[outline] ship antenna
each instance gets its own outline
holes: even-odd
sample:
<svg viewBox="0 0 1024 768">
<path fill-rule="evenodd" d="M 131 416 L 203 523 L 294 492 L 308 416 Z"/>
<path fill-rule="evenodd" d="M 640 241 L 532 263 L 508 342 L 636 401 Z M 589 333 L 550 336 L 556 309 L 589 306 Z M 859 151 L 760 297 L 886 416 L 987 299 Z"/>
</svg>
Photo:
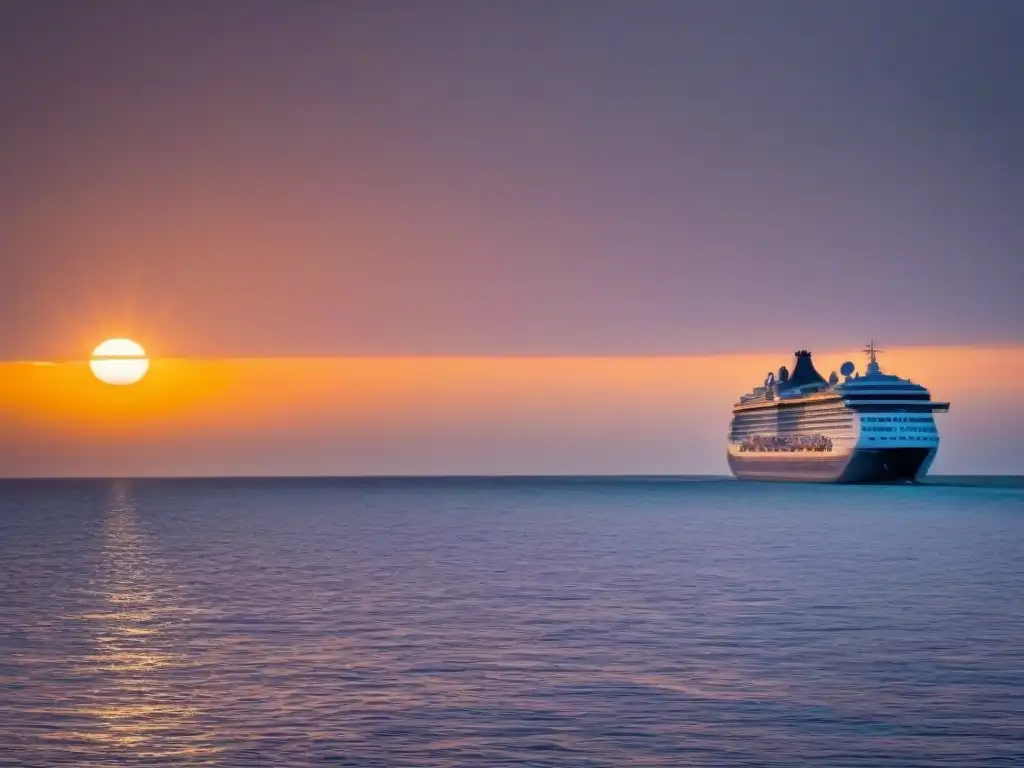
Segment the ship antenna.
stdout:
<svg viewBox="0 0 1024 768">
<path fill-rule="evenodd" d="M 869 357 L 869 366 L 868 373 L 876 373 L 880 371 L 880 367 L 877 361 L 877 353 L 884 351 L 875 347 L 873 339 L 871 339 L 868 346 L 863 350 Z"/>
</svg>

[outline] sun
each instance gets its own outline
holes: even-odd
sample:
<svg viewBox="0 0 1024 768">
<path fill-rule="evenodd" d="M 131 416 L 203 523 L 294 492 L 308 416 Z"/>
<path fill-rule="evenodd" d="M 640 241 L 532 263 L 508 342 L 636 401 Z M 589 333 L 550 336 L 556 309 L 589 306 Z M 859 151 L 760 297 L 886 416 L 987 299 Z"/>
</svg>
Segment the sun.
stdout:
<svg viewBox="0 0 1024 768">
<path fill-rule="evenodd" d="M 93 350 L 90 367 L 94 375 L 101 381 L 108 384 L 122 386 L 137 383 L 145 376 L 149 368 L 149 361 L 141 345 L 125 337 L 105 340 Z"/>
</svg>

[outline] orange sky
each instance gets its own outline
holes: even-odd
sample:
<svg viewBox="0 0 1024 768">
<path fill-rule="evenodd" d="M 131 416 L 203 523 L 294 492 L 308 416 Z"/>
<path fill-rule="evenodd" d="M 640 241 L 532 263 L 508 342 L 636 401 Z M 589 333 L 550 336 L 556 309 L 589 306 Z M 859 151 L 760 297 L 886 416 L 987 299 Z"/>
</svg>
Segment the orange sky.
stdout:
<svg viewBox="0 0 1024 768">
<path fill-rule="evenodd" d="M 732 401 L 774 368 L 792 361 L 784 354 L 698 357 L 580 358 L 298 358 L 201 360 L 157 359 L 143 382 L 127 388 L 106 386 L 93 378 L 85 362 L 46 364 L 0 363 L 0 476 L 307 474 L 726 473 L 723 446 Z M 936 397 L 952 400 L 951 412 L 939 418 L 943 442 L 934 473 L 1024 472 L 1024 348 L 907 348 L 889 350 L 882 358 L 887 369 L 926 384 Z M 845 359 L 863 359 L 850 352 L 814 354 L 815 363 L 825 376 Z"/>
</svg>

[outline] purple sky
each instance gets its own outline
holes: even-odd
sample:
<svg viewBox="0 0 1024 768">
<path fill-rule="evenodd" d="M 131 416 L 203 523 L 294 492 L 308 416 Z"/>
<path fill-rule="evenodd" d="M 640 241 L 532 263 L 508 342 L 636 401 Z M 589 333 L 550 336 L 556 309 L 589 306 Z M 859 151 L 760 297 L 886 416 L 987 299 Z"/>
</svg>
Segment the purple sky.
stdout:
<svg viewBox="0 0 1024 768">
<path fill-rule="evenodd" d="M 134 335 L 159 354 L 192 356 L 399 354 L 642 354 L 856 346 L 872 334 L 891 344 L 1024 342 L 1024 89 L 1024 3 L 987 1 L 621 2 L 52 2 L 0 2 L 0 180 L 0 359 L 79 357 L 108 332 Z"/>
</svg>

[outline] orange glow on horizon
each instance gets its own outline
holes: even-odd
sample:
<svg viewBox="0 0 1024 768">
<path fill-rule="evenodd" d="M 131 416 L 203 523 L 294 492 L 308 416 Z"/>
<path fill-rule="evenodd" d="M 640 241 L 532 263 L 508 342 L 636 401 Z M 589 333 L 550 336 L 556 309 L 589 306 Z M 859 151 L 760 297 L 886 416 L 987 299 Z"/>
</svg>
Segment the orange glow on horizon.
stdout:
<svg viewBox="0 0 1024 768">
<path fill-rule="evenodd" d="M 203 467 L 214 473 L 252 464 L 256 474 L 278 461 L 300 468 L 308 463 L 340 473 L 400 455 L 403 467 L 421 460 L 445 468 L 444 445 L 454 445 L 466 455 L 492 454 L 495 466 L 516 447 L 542 444 L 568 466 L 586 466 L 586 450 L 613 457 L 618 445 L 632 445 L 670 467 L 684 448 L 716 462 L 734 400 L 762 381 L 766 372 L 792 362 L 777 355 L 724 355 L 695 357 L 575 358 L 378 358 L 154 359 L 144 379 L 129 387 L 110 387 L 93 378 L 86 361 L 41 366 L 0 362 L 0 423 L 4 446 L 0 451 L 0 475 L 48 473 L 32 467 L 92 467 L 94 462 L 128 467 L 145 459 L 149 473 L 174 472 L 205 450 Z M 1024 347 L 994 350 L 973 348 L 895 348 L 879 356 L 882 368 L 925 384 L 936 399 L 951 400 L 950 424 L 964 424 L 998 405 L 1003 411 L 1002 423 L 1024 422 L 1024 410 L 1015 406 L 1024 387 Z M 815 365 L 825 377 L 848 358 L 864 371 L 863 355 L 814 353 Z"/>
</svg>

